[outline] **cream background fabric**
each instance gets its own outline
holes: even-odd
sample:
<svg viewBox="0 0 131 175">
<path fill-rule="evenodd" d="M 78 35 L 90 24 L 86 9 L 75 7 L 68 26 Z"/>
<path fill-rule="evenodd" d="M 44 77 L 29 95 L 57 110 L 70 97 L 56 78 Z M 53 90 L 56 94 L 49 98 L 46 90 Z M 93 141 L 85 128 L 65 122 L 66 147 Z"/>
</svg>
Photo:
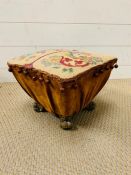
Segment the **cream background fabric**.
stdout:
<svg viewBox="0 0 131 175">
<path fill-rule="evenodd" d="M 17 83 L 6 83 L 0 84 L 0 174 L 5 175 L 130 175 L 131 173 L 131 89 L 130 91 L 131 84 L 131 80 L 110 80 L 94 100 L 97 104 L 96 109 L 92 112 L 83 111 L 72 119 L 77 127 L 77 130 L 67 131 L 62 130 L 59 126 L 59 120 L 49 113 L 36 113 L 33 109 L 33 100 L 25 94 L 25 93 Z"/>
</svg>

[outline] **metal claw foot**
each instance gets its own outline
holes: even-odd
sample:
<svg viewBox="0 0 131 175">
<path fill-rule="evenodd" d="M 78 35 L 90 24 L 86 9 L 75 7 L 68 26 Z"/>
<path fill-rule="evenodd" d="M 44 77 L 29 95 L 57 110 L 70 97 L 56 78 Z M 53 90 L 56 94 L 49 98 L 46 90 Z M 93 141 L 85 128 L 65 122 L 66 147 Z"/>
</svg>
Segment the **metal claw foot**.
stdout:
<svg viewBox="0 0 131 175">
<path fill-rule="evenodd" d="M 60 118 L 60 127 L 65 130 L 67 130 L 72 129 L 73 125 L 74 124 L 70 121 L 68 120 L 70 119 L 67 119 L 63 117 L 64 118 Z"/>
<path fill-rule="evenodd" d="M 37 112 L 46 112 L 46 111 L 43 106 L 42 106 L 36 102 L 35 101 L 33 108 L 34 106 L 34 110 Z"/>
<path fill-rule="evenodd" d="M 96 105 L 94 102 L 90 102 L 86 108 L 84 108 L 88 111 L 93 111 L 95 109 Z"/>
</svg>

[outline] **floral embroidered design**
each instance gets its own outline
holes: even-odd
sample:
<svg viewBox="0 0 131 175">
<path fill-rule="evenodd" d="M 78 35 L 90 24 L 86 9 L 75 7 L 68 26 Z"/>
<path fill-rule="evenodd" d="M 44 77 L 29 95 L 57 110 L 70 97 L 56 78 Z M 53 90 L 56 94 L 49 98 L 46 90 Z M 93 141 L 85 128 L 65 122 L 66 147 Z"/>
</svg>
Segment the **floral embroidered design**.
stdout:
<svg viewBox="0 0 131 175">
<path fill-rule="evenodd" d="M 103 63 L 103 60 L 101 58 L 93 57 L 92 56 L 90 53 L 83 53 L 85 52 L 81 53 L 76 50 L 71 51 L 73 52 L 69 52 L 65 55 L 67 55 L 66 57 L 64 56 L 63 55 L 60 61 L 60 63 L 66 66 L 71 67 L 83 67 L 91 65 L 95 65 L 99 63 Z"/>
<path fill-rule="evenodd" d="M 89 62 L 89 64 L 95 65 L 99 63 L 103 63 L 103 60 L 100 58 L 96 57 L 92 57 L 92 58 Z"/>
<path fill-rule="evenodd" d="M 53 52 L 55 53 L 55 55 L 53 54 L 49 54 L 47 58 L 43 58 L 40 63 L 46 67 L 48 67 L 56 69 L 61 69 L 62 73 L 72 73 L 74 70 L 73 66 L 74 67 L 83 67 L 87 66 L 94 65 L 101 63 L 103 63 L 103 60 L 101 58 L 93 57 L 90 53 L 80 52 L 76 50 L 69 51 L 63 50 L 56 50 L 59 51 L 57 56 L 57 52 Z M 64 68 L 62 66 L 63 64 Z M 70 68 L 67 68 L 68 67 Z"/>
<path fill-rule="evenodd" d="M 60 68 L 60 63 L 56 61 L 58 61 L 56 57 L 55 59 L 54 57 L 50 60 L 52 61 L 46 60 L 48 59 L 44 59 L 41 61 L 41 65 L 42 64 L 46 67 L 52 67 L 57 69 Z"/>
<path fill-rule="evenodd" d="M 88 65 L 90 63 L 87 62 L 83 62 L 85 61 L 80 58 L 79 57 L 74 59 L 72 58 L 66 57 L 62 57 L 60 61 L 60 63 L 66 66 L 73 67 L 83 67 Z"/>
<path fill-rule="evenodd" d="M 93 56 L 91 53 L 81 52 L 80 52 L 76 50 L 69 51 L 67 50 L 58 50 L 60 49 L 56 50 L 48 51 L 46 54 L 46 50 L 41 51 L 36 53 L 36 54 L 31 55 L 31 54 L 26 55 L 26 59 L 25 56 L 23 56 L 19 59 L 25 59 L 25 62 L 29 62 L 30 59 L 33 59 L 31 63 L 28 64 L 28 63 L 24 65 L 26 68 L 33 68 L 33 64 L 39 60 L 40 60 L 40 64 L 41 64 L 45 67 L 53 68 L 55 69 L 53 70 L 58 69 L 63 73 L 70 73 L 74 72 L 75 67 L 79 67 L 94 66 L 98 64 L 104 63 L 102 58 Z M 41 54 L 36 60 L 35 58 L 40 52 Z"/>
</svg>

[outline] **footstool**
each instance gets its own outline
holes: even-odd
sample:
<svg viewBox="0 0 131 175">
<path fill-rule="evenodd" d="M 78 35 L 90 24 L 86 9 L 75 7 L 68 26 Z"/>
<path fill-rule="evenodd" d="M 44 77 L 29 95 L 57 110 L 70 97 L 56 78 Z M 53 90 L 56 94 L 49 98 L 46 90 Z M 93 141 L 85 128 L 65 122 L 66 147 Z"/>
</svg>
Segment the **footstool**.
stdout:
<svg viewBox="0 0 131 175">
<path fill-rule="evenodd" d="M 93 99 L 103 87 L 107 81 L 113 68 L 117 68 L 119 66 L 115 63 L 117 62 L 117 58 L 95 54 L 87 52 L 80 52 L 76 50 L 60 50 L 45 50 L 37 52 L 33 54 L 29 54 L 14 58 L 8 61 L 9 71 L 12 72 L 18 82 L 25 91 L 31 97 L 35 100 L 34 109 L 38 112 L 42 112 L 47 111 L 53 113 L 60 118 L 60 126 L 64 129 L 70 129 L 73 125 L 71 121 L 72 116 L 77 113 L 84 109 L 90 110 L 94 110 L 94 104 L 92 101 Z"/>
</svg>

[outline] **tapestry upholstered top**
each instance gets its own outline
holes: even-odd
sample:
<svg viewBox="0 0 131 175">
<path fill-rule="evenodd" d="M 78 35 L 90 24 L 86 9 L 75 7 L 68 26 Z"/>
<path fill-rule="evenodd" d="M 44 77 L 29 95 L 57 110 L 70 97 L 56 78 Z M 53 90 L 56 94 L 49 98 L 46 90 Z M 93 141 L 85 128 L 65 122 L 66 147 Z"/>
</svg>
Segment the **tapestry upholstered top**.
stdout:
<svg viewBox="0 0 131 175">
<path fill-rule="evenodd" d="M 44 50 L 31 54 L 29 54 L 14 58 L 9 61 L 8 60 L 8 64 L 14 65 L 19 65 L 26 68 L 34 68 L 57 76 L 61 78 L 70 78 L 75 76 L 95 66 L 105 63 L 114 59 L 114 57 L 110 56 L 105 56 L 91 53 L 85 52 L 80 52 L 76 50 L 66 50 L 58 49 L 56 50 Z"/>
</svg>

